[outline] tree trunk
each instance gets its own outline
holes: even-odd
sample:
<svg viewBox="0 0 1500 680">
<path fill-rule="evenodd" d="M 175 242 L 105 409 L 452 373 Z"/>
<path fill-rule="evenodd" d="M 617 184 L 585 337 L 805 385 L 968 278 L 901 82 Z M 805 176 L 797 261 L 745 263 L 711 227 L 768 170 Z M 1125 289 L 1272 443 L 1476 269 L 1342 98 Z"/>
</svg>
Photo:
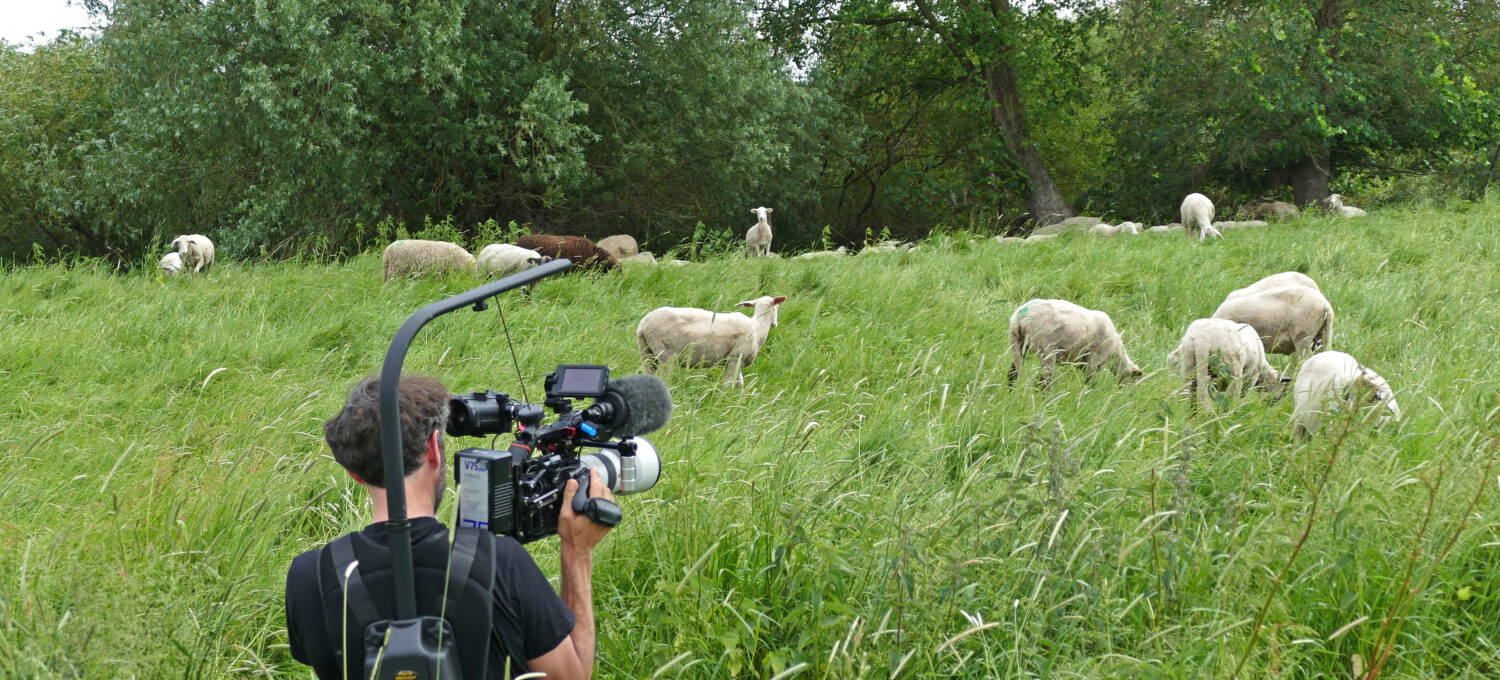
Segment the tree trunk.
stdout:
<svg viewBox="0 0 1500 680">
<path fill-rule="evenodd" d="M 1027 131 L 1023 106 L 1020 100 L 1019 85 L 1014 68 L 1008 62 L 986 64 L 983 68 L 983 76 L 988 96 L 994 104 L 992 111 L 993 122 L 1002 134 L 1015 161 L 1028 178 L 1030 185 L 1024 197 L 1025 204 L 1033 219 L 1040 224 L 1051 224 L 1073 216 L 1073 211 L 1061 194 L 1047 164 L 1037 150 Z"/>
<path fill-rule="evenodd" d="M 1309 155 L 1290 168 L 1291 172 L 1291 184 L 1296 204 L 1302 208 L 1327 198 L 1330 194 L 1328 187 L 1332 169 L 1329 151 L 1326 150 Z"/>
</svg>

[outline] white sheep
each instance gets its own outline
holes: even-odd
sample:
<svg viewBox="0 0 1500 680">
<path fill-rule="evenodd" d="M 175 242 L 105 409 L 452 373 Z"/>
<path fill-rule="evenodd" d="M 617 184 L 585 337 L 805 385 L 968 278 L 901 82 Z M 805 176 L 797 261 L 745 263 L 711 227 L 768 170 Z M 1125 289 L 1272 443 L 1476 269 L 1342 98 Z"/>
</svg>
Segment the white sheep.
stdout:
<svg viewBox="0 0 1500 680">
<path fill-rule="evenodd" d="M 1006 245 L 1025 242 L 1025 238 L 1013 236 L 1002 236 L 998 235 L 992 238 L 996 242 L 1002 245 Z"/>
<path fill-rule="evenodd" d="M 174 251 L 168 253 L 161 258 L 159 265 L 162 273 L 168 276 L 175 276 L 181 274 L 184 270 L 183 262 L 180 254 Z"/>
<path fill-rule="evenodd" d="M 1087 229 L 1089 234 L 1095 236 L 1112 237 L 1116 235 L 1120 232 L 1120 226 L 1112 225 L 1102 222 Z"/>
<path fill-rule="evenodd" d="M 1332 194 L 1321 202 L 1326 208 L 1335 215 L 1344 218 L 1350 218 L 1367 216 L 1367 212 L 1359 208 L 1342 203 L 1345 197 L 1340 194 Z"/>
<path fill-rule="evenodd" d="M 835 250 L 814 251 L 800 254 L 792 258 L 799 260 L 817 259 L 831 257 L 841 257 L 847 255 L 847 248 L 844 246 L 840 246 Z"/>
<path fill-rule="evenodd" d="M 737 304 L 742 307 L 752 307 L 755 313 L 750 317 L 734 312 L 720 313 L 694 308 L 661 307 L 645 315 L 639 323 L 636 334 L 645 370 L 654 373 L 660 363 L 678 358 L 692 368 L 724 364 L 723 384 L 744 385 L 741 369 L 752 364 L 767 339 L 770 329 L 778 325 L 777 316 L 778 306 L 786 300 L 785 296 L 764 296 Z"/>
<path fill-rule="evenodd" d="M 1143 225 L 1141 223 L 1130 221 L 1126 221 L 1117 225 L 1118 233 L 1129 235 L 1138 235 L 1141 233 Z"/>
<path fill-rule="evenodd" d="M 1175 224 L 1160 225 L 1153 226 L 1146 230 L 1147 233 L 1167 233 L 1177 231 L 1183 231 L 1184 229 L 1181 224 L 1173 223 Z"/>
<path fill-rule="evenodd" d="M 765 207 L 757 207 L 751 211 L 758 216 L 758 221 L 746 232 L 746 243 L 747 253 L 753 256 L 769 256 L 772 239 L 772 232 L 769 217 L 773 209 Z"/>
<path fill-rule="evenodd" d="M 1227 298 L 1214 312 L 1213 317 L 1248 324 L 1255 328 L 1261 338 L 1266 354 L 1294 354 L 1302 358 L 1314 351 L 1332 347 L 1334 312 L 1328 300 L 1317 289 L 1299 285 L 1286 285 L 1253 292 L 1241 296 Z"/>
<path fill-rule="evenodd" d="M 639 246 L 635 238 L 628 235 L 621 234 L 607 237 L 597 242 L 597 246 L 613 255 L 617 261 L 623 260 L 639 253 Z"/>
<path fill-rule="evenodd" d="M 1041 380 L 1050 384 L 1057 361 L 1082 364 L 1089 378 L 1108 365 L 1119 379 L 1142 377 L 1142 372 L 1129 358 L 1120 336 L 1107 313 L 1088 309 L 1064 300 L 1033 299 L 1018 307 L 1009 319 L 1009 336 L 1013 362 L 1006 379 L 1012 384 L 1020 372 L 1027 354 L 1035 354 L 1041 358 Z"/>
<path fill-rule="evenodd" d="M 477 269 L 479 273 L 491 276 L 504 276 L 529 269 L 552 260 L 553 258 L 542 255 L 536 251 L 510 244 L 498 243 L 485 246 L 476 258 Z"/>
<path fill-rule="evenodd" d="M 171 243 L 181 258 L 185 269 L 190 269 L 195 273 L 202 272 L 210 268 L 213 263 L 215 251 L 211 240 L 200 234 L 191 234 L 177 236 Z"/>
<path fill-rule="evenodd" d="M 1200 403 L 1205 407 L 1211 405 L 1210 392 L 1211 385 L 1239 397 L 1247 385 L 1270 389 L 1288 383 L 1289 379 L 1268 364 L 1260 337 L 1253 327 L 1246 324 L 1220 319 L 1197 319 L 1190 324 L 1177 347 L 1167 356 L 1167 367 L 1176 369 L 1180 375 L 1188 380 L 1187 390 L 1195 405 Z"/>
<path fill-rule="evenodd" d="M 1389 414 L 1379 417 L 1377 424 L 1400 418 L 1401 413 L 1388 382 L 1371 369 L 1363 366 L 1351 356 L 1343 352 L 1327 351 L 1312 356 L 1303 364 L 1294 384 L 1294 418 L 1296 434 L 1300 437 L 1318 433 L 1322 427 L 1323 415 L 1331 415 L 1350 408 L 1356 409 L 1371 405 L 1383 406 Z"/>
<path fill-rule="evenodd" d="M 1321 292 L 1320 288 L 1314 279 L 1302 273 L 1294 271 L 1288 271 L 1267 276 L 1248 286 L 1232 291 L 1226 296 L 1226 300 L 1247 296 L 1266 290 L 1288 286 L 1303 286 Z"/>
<path fill-rule="evenodd" d="M 1186 196 L 1180 207 L 1182 224 L 1189 236 L 1202 240 L 1221 237 L 1221 233 L 1213 226 L 1214 207 L 1212 201 L 1201 193 L 1193 193 Z"/>
<path fill-rule="evenodd" d="M 454 271 L 473 271 L 476 259 L 465 249 L 455 243 L 413 239 L 395 241 L 385 249 L 383 256 L 383 282 L 397 277 L 420 273 L 438 273 Z"/>
<path fill-rule="evenodd" d="M 620 265 L 631 264 L 636 264 L 657 265 L 657 259 L 651 251 L 641 251 L 637 253 L 619 260 Z"/>
</svg>

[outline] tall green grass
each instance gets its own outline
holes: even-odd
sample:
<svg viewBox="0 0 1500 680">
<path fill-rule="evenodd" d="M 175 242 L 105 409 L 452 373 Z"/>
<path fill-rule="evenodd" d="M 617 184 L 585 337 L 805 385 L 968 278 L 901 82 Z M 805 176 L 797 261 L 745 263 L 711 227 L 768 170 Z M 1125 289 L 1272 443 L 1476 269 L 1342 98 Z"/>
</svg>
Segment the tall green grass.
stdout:
<svg viewBox="0 0 1500 680">
<path fill-rule="evenodd" d="M 531 297 L 501 299 L 531 400 L 540 400 L 541 377 L 558 363 L 606 362 L 623 375 L 640 366 L 632 331 L 642 314 L 662 304 L 720 309 L 766 293 L 790 296 L 742 391 L 721 389 L 718 371 L 668 370 L 677 408 L 671 425 L 653 437 L 667 462 L 658 488 L 623 500 L 627 520 L 602 545 L 594 567 L 601 678 L 1229 677 L 1341 678 L 1382 661 L 1381 678 L 1500 677 L 1500 467 L 1490 468 L 1500 397 L 1500 207 L 1459 212 L 1411 210 L 1340 222 L 1311 217 L 1198 245 L 1174 234 L 1100 240 L 1079 235 L 1016 247 L 949 237 L 910 253 L 815 261 L 723 259 L 681 268 L 632 268 L 607 276 L 564 276 L 542 282 Z M 378 256 L 341 263 L 218 264 L 207 276 L 164 280 L 152 274 L 117 275 L 86 263 L 0 272 L 0 447 L 0 677 L 306 677 L 287 652 L 281 602 L 285 568 L 294 555 L 366 523 L 367 499 L 328 456 L 320 428 L 355 380 L 377 369 L 394 329 L 417 307 L 480 283 L 470 277 L 380 283 Z M 1228 290 L 1291 268 L 1316 277 L 1338 312 L 1334 342 L 1391 380 L 1406 416 L 1399 424 L 1300 444 L 1291 439 L 1290 401 L 1256 394 L 1193 418 L 1163 360 L 1191 319 L 1209 315 Z M 1008 314 L 1030 297 L 1061 297 L 1110 313 L 1148 379 L 1125 388 L 1063 370 L 1049 391 L 1034 387 L 1034 360 L 1016 387 L 1006 387 Z M 520 395 L 497 312 L 445 316 L 417 336 L 406 370 L 436 374 L 455 390 L 493 388 Z M 531 546 L 546 571 L 556 573 L 555 540 Z"/>
</svg>

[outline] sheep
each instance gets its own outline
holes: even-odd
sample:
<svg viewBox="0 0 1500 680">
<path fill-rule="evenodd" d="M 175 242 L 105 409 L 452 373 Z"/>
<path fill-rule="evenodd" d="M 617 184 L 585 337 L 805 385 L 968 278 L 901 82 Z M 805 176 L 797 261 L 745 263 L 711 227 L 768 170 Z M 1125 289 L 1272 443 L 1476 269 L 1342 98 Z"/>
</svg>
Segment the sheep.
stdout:
<svg viewBox="0 0 1500 680">
<path fill-rule="evenodd" d="M 755 310 L 751 318 L 737 313 L 717 313 L 703 309 L 664 307 L 653 310 L 641 319 L 636 334 L 645 371 L 654 373 L 660 362 L 671 360 L 680 356 L 690 368 L 724 364 L 723 385 L 733 383 L 740 387 L 744 384 L 741 369 L 752 364 L 766 341 L 770 330 L 778 325 L 777 314 L 778 306 L 786 300 L 786 296 L 765 296 L 737 304 L 742 307 L 751 307 Z"/>
<path fill-rule="evenodd" d="M 583 237 L 534 234 L 522 236 L 516 240 L 515 245 L 536 251 L 541 254 L 557 258 L 566 258 L 571 260 L 575 269 L 592 269 L 606 272 L 615 269 L 618 265 L 616 258 L 609 252 L 599 247 L 592 241 Z"/>
<path fill-rule="evenodd" d="M 618 261 L 622 261 L 639 253 L 639 246 L 636 240 L 632 236 L 621 234 L 607 237 L 597 242 L 598 247 L 608 252 Z"/>
<path fill-rule="evenodd" d="M 1174 223 L 1167 225 L 1159 225 L 1151 227 L 1145 231 L 1149 233 L 1165 233 L 1185 230 L 1181 224 Z"/>
<path fill-rule="evenodd" d="M 168 276 L 175 276 L 181 274 L 184 270 L 183 262 L 180 254 L 174 251 L 168 253 L 161 258 L 159 265 L 162 273 Z"/>
<path fill-rule="evenodd" d="M 1300 358 L 1320 349 L 1325 349 L 1332 346 L 1334 313 L 1332 306 L 1319 290 L 1301 285 L 1285 285 L 1227 298 L 1214 312 L 1213 317 L 1249 324 L 1258 331 L 1267 354 L 1294 354 Z"/>
<path fill-rule="evenodd" d="M 817 259 L 831 257 L 839 257 L 847 255 L 847 248 L 843 246 L 839 246 L 836 250 L 813 251 L 798 255 L 793 258 L 798 260 Z"/>
<path fill-rule="evenodd" d="M 1119 334 L 1107 313 L 1088 309 L 1064 300 L 1033 299 L 1018 307 L 1010 317 L 1009 336 L 1013 362 L 1007 377 L 1008 383 L 1014 383 L 1028 353 L 1037 354 L 1041 359 L 1041 378 L 1045 384 L 1050 384 L 1056 361 L 1083 364 L 1087 375 L 1091 378 L 1102 368 L 1109 365 L 1119 379 L 1142 377 L 1142 372 L 1129 358 Z"/>
<path fill-rule="evenodd" d="M 190 234 L 177 236 L 171 243 L 181 258 L 185 269 L 191 269 L 195 274 L 205 271 L 213 265 L 215 250 L 211 240 L 200 234 Z"/>
<path fill-rule="evenodd" d="M 1371 405 L 1383 406 L 1389 414 L 1381 416 L 1376 422 L 1381 424 L 1401 418 L 1401 413 L 1388 382 L 1370 368 L 1362 366 L 1355 358 L 1343 352 L 1325 351 L 1312 356 L 1302 365 L 1294 384 L 1294 411 L 1295 433 L 1299 438 L 1318 433 L 1322 426 L 1322 416 L 1338 412 L 1341 408 L 1360 408 Z"/>
<path fill-rule="evenodd" d="M 752 256 L 769 256 L 772 239 L 772 233 L 769 216 L 774 210 L 766 207 L 757 207 L 751 211 L 757 215 L 758 221 L 746 232 L 746 245 L 747 253 Z"/>
<path fill-rule="evenodd" d="M 992 239 L 996 242 L 1002 245 L 1005 245 L 1025 242 L 1026 239 L 1020 237 L 1010 236 L 997 236 Z"/>
<path fill-rule="evenodd" d="M 476 258 L 477 268 L 480 274 L 504 276 L 522 271 L 550 261 L 555 258 L 542 255 L 536 251 L 508 244 L 498 243 L 485 246 Z"/>
<path fill-rule="evenodd" d="M 1200 193 L 1193 193 L 1186 196 L 1180 207 L 1180 212 L 1183 226 L 1189 236 L 1203 240 L 1223 236 L 1213 225 L 1214 207 L 1212 201 Z"/>
<path fill-rule="evenodd" d="M 457 271 L 473 271 L 476 259 L 465 249 L 455 243 L 413 239 L 393 241 L 385 250 L 383 256 L 383 282 L 387 282 L 393 278 L 415 274 L 439 273 Z"/>
<path fill-rule="evenodd" d="M 1140 234 L 1143 226 L 1141 223 L 1130 221 L 1126 221 L 1117 225 L 1118 233 L 1120 233 L 1134 236 Z"/>
<path fill-rule="evenodd" d="M 1213 223 L 1213 227 L 1221 233 L 1224 231 L 1243 228 L 1255 228 L 1268 226 L 1267 222 L 1259 220 L 1246 220 L 1244 221 L 1219 221 Z"/>
<path fill-rule="evenodd" d="M 1294 271 L 1289 271 L 1267 276 L 1248 286 L 1232 291 L 1226 296 L 1226 300 L 1247 296 L 1263 291 L 1290 285 L 1297 285 L 1307 287 L 1321 292 L 1320 288 L 1314 279 L 1302 273 Z"/>
<path fill-rule="evenodd" d="M 657 260 L 653 253 L 649 251 L 642 251 L 628 257 L 624 258 L 619 261 L 621 265 L 630 264 L 636 264 L 657 265 Z"/>
<path fill-rule="evenodd" d="M 1299 215 L 1299 211 L 1295 205 L 1280 201 L 1269 201 L 1242 206 L 1238 212 L 1239 217 L 1254 220 L 1293 218 Z"/>
<path fill-rule="evenodd" d="M 1178 369 L 1179 374 L 1188 380 L 1187 390 L 1195 406 L 1201 402 L 1206 408 L 1210 403 L 1210 377 L 1219 390 L 1232 390 L 1237 397 L 1248 383 L 1266 389 L 1289 383 L 1289 378 L 1276 370 L 1268 364 L 1261 340 L 1254 328 L 1246 324 L 1220 319 L 1197 319 L 1190 324 L 1177 347 L 1167 357 L 1167 367 Z"/>
<path fill-rule="evenodd" d="M 1033 243 L 1056 238 L 1059 234 L 1051 233 L 1044 234 L 1034 233 L 1024 238 L 1024 241 L 1028 243 Z"/>
<path fill-rule="evenodd" d="M 1345 197 L 1340 194 L 1333 194 L 1319 202 L 1326 208 L 1335 215 L 1340 217 L 1347 218 L 1360 217 L 1367 216 L 1368 212 L 1353 206 L 1344 205 L 1343 201 Z"/>
<path fill-rule="evenodd" d="M 1094 225 L 1087 230 L 1089 234 L 1095 236 L 1112 237 L 1120 232 L 1120 226 L 1101 223 Z"/>
</svg>

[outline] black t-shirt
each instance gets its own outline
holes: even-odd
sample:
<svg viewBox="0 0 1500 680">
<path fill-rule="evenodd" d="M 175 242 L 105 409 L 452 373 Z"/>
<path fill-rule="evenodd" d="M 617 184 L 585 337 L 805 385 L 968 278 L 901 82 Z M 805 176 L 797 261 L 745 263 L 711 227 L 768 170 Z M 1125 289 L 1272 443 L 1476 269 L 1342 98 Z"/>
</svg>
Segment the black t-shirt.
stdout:
<svg viewBox="0 0 1500 680">
<path fill-rule="evenodd" d="M 495 571 L 492 624 L 495 641 L 489 645 L 490 677 L 504 677 L 507 653 L 512 676 L 527 672 L 527 662 L 555 649 L 573 630 L 575 619 L 527 552 L 511 537 L 495 536 L 492 564 Z M 327 629 L 317 569 L 324 569 L 326 583 L 332 576 L 331 557 L 319 557 L 324 551 L 315 549 L 296 556 L 289 569 L 286 587 L 286 617 L 290 651 L 295 659 L 311 666 L 322 680 L 345 677 Z M 419 613 L 436 615 L 427 605 L 441 603 L 449 551 L 448 528 L 431 516 L 412 519 L 413 558 Z M 389 571 L 389 544 L 385 523 L 375 523 L 353 534 L 353 550 L 363 576 L 372 564 Z M 382 616 L 394 616 L 394 597 L 387 578 L 374 583 L 367 581 L 372 601 Z M 350 660 L 348 677 L 362 676 L 363 654 L 354 654 Z M 483 563 L 476 559 L 476 569 Z"/>
</svg>

